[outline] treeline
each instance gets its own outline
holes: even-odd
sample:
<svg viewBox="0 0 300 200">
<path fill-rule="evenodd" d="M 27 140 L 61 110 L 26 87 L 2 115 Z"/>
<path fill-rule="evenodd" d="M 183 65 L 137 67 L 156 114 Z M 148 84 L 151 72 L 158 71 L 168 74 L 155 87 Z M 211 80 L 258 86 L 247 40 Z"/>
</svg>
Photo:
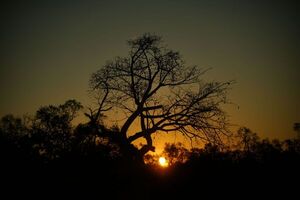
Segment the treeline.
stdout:
<svg viewBox="0 0 300 200">
<path fill-rule="evenodd" d="M 0 150 L 1 159 L 3 164 L 11 165 L 18 163 L 33 165 L 45 165 L 57 162 L 66 162 L 71 160 L 90 159 L 100 160 L 103 159 L 111 160 L 119 156 L 118 147 L 109 141 L 104 137 L 100 137 L 97 135 L 98 131 L 93 130 L 94 127 L 89 124 L 80 124 L 74 128 L 70 122 L 76 117 L 77 113 L 82 107 L 80 103 L 75 100 L 67 100 L 64 104 L 57 106 L 50 105 L 42 107 L 31 117 L 26 116 L 22 118 L 16 117 L 10 114 L 2 117 L 0 123 Z M 107 129 L 103 126 L 99 126 L 102 132 L 113 132 L 118 130 L 111 129 Z"/>
<path fill-rule="evenodd" d="M 288 139 L 281 141 L 276 139 L 272 140 L 266 139 L 260 139 L 257 135 L 247 128 L 240 128 L 238 132 L 239 134 L 235 136 L 237 140 L 234 145 L 217 145 L 210 143 L 205 144 L 203 148 L 196 148 L 188 149 L 181 143 L 174 144 L 167 143 L 162 154 L 168 161 L 169 166 L 184 165 L 199 163 L 203 166 L 213 164 L 249 166 L 250 165 L 263 166 L 265 165 L 298 166 L 300 162 L 300 139 Z M 157 167 L 159 156 L 149 154 L 145 156 L 145 162 L 150 165 Z M 245 140 L 246 136 L 249 140 Z"/>
<path fill-rule="evenodd" d="M 42 107 L 33 116 L 20 118 L 10 115 L 3 116 L 0 121 L 0 155 L 2 178 L 6 185 L 13 185 L 12 189 L 17 188 L 22 188 L 28 184 L 28 180 L 34 182 L 30 186 L 37 190 L 48 190 L 63 188 L 64 193 L 67 186 L 71 186 L 79 191 L 101 191 L 106 195 L 118 198 L 132 198 L 133 193 L 138 198 L 142 195 L 147 194 L 146 198 L 152 199 L 158 195 L 165 194 L 169 197 L 187 193 L 193 196 L 198 187 L 202 187 L 202 192 L 228 187 L 225 182 L 236 182 L 235 187 L 239 187 L 239 182 L 244 183 L 252 181 L 256 181 L 256 186 L 264 183 L 256 180 L 268 180 L 268 184 L 272 184 L 282 180 L 287 181 L 286 177 L 299 177 L 300 149 L 300 139 L 288 139 L 283 141 L 275 140 L 261 139 L 248 128 L 241 128 L 232 138 L 230 143 L 222 145 L 208 143 L 202 148 L 187 149 L 182 143 L 172 144 L 167 143 L 161 156 L 166 157 L 169 167 L 163 168 L 158 165 L 158 155 L 147 154 L 144 158 L 145 165 L 134 159 L 138 149 L 132 145 L 130 149 L 124 149 L 118 139 L 119 131 L 118 127 L 107 128 L 99 121 L 95 127 L 95 122 L 82 124 L 73 127 L 71 122 L 82 107 L 80 103 L 74 100 L 70 100 L 61 105 L 55 106 L 51 105 Z M 220 184 L 211 188 L 215 183 Z"/>
<path fill-rule="evenodd" d="M 43 165 L 56 162 L 87 161 L 107 162 L 119 160 L 134 160 L 134 155 L 137 150 L 133 145 L 126 152 L 120 147 L 122 144 L 112 137 L 106 137 L 106 135 L 116 135 L 116 139 L 119 132 L 118 127 L 106 128 L 100 121 L 97 127 L 92 123 L 80 124 L 73 128 L 71 122 L 76 116 L 78 112 L 82 107 L 80 103 L 75 100 L 68 100 L 64 104 L 56 106 L 51 105 L 42 107 L 37 111 L 33 117 L 25 117 L 21 118 L 8 115 L 2 117 L 0 123 L 0 140 L 1 160 L 6 164 L 21 162 L 25 164 Z M 231 138 L 231 142 L 223 145 L 208 143 L 201 149 L 197 148 L 187 149 L 181 143 L 175 144 L 166 144 L 164 151 L 162 155 L 166 157 L 170 166 L 200 162 L 205 163 L 220 162 L 229 164 L 240 165 L 244 165 L 253 164 L 257 165 L 278 163 L 293 166 L 300 162 L 300 139 L 287 139 L 283 141 L 276 140 L 261 139 L 248 128 L 244 127 L 238 130 Z M 145 163 L 153 166 L 158 164 L 158 155 L 147 154 L 144 158 Z"/>
</svg>

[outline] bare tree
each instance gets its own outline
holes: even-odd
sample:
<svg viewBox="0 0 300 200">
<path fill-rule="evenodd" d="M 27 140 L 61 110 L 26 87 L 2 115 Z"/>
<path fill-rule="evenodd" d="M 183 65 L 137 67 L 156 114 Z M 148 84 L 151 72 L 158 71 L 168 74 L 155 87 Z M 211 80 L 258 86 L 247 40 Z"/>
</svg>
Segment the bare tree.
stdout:
<svg viewBox="0 0 300 200">
<path fill-rule="evenodd" d="M 120 129 L 120 136 L 126 144 L 130 144 L 134 141 L 140 138 L 144 138 L 147 142 L 139 150 L 140 155 L 143 155 L 149 151 L 154 151 L 152 140 L 152 135 L 158 132 L 166 133 L 179 132 L 191 139 L 196 138 L 209 141 L 220 141 L 220 135 L 226 131 L 226 119 L 225 114 L 220 106 L 227 102 L 226 97 L 228 86 L 231 82 L 212 82 L 206 83 L 201 79 L 203 74 L 207 71 L 196 66 L 186 66 L 179 52 L 167 49 L 163 44 L 160 37 L 152 34 L 145 34 L 140 37 L 129 41 L 130 51 L 128 57 L 118 57 L 114 60 L 107 63 L 100 69 L 91 75 L 90 86 L 95 93 L 99 94 L 99 106 L 95 111 L 91 111 L 90 116 L 99 117 L 101 113 L 113 107 L 124 111 L 128 114 L 128 118 L 124 122 Z M 138 119 L 141 129 L 133 133 L 129 133 L 129 127 Z M 92 113 L 100 113 L 95 115 Z"/>
</svg>

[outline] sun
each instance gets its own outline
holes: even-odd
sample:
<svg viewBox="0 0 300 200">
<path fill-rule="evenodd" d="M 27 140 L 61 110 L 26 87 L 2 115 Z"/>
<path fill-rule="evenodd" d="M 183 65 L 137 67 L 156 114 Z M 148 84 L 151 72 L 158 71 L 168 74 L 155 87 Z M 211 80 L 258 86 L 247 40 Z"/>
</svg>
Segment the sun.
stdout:
<svg viewBox="0 0 300 200">
<path fill-rule="evenodd" d="M 161 157 L 160 156 L 159 161 L 160 166 L 165 167 L 169 166 L 168 165 L 168 163 L 165 157 Z"/>
</svg>

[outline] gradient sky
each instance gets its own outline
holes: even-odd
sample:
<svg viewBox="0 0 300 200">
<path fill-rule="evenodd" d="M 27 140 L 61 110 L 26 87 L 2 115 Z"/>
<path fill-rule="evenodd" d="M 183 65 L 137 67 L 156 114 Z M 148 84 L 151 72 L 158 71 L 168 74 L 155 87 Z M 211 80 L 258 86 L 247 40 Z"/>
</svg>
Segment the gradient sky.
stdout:
<svg viewBox="0 0 300 200">
<path fill-rule="evenodd" d="M 231 117 L 231 122 L 239 126 L 246 126 L 265 137 L 282 139 L 295 136 L 292 123 L 300 121 L 300 17 L 299 13 L 300 7 L 298 1 L 252 1 L 232 0 L 216 1 L 212 0 L 158 1 L 53 1 L 9 1 L 1 4 L 1 27 L 0 40 L 1 44 L 0 89 L 1 93 L 0 104 L 0 116 L 9 113 L 20 115 L 33 112 L 43 105 L 63 103 L 67 99 L 74 98 L 80 101 L 85 105 L 90 105 L 91 101 L 88 97 L 88 80 L 91 74 L 108 60 L 118 56 L 124 56 L 128 53 L 127 40 L 147 32 L 155 33 L 162 36 L 168 47 L 180 51 L 188 64 L 196 64 L 203 67 L 212 67 L 205 77 L 208 80 L 217 80 L 224 81 L 233 79 L 237 82 L 229 94 L 230 99 L 236 104 L 225 107 Z"/>
</svg>

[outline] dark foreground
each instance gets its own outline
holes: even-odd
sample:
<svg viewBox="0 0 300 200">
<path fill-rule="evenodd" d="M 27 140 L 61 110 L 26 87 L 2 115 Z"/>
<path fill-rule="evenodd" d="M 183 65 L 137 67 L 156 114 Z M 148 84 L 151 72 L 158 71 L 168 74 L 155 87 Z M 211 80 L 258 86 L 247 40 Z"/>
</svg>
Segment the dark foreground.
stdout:
<svg viewBox="0 0 300 200">
<path fill-rule="evenodd" d="M 34 165 L 24 162 L 2 163 L 1 177 L 2 196 L 9 195 L 9 199 L 20 196 L 24 197 L 44 199 L 50 197 L 57 199 L 78 197 L 86 199 L 90 199 L 94 197 L 98 199 L 195 199 L 201 199 L 206 196 L 212 198 L 217 197 L 246 199 L 250 197 L 258 198 L 263 196 L 270 197 L 279 195 L 285 199 L 289 199 L 294 195 L 298 196 L 300 166 L 298 162 L 288 163 L 283 162 L 279 163 L 267 163 L 263 164 L 253 163 L 240 163 L 238 164 L 214 162 L 206 163 L 200 162 L 188 163 L 166 168 L 145 166 L 134 163 L 120 161 L 94 162 L 87 160 L 76 160 L 78 161 L 59 162 L 41 165 Z"/>
</svg>

